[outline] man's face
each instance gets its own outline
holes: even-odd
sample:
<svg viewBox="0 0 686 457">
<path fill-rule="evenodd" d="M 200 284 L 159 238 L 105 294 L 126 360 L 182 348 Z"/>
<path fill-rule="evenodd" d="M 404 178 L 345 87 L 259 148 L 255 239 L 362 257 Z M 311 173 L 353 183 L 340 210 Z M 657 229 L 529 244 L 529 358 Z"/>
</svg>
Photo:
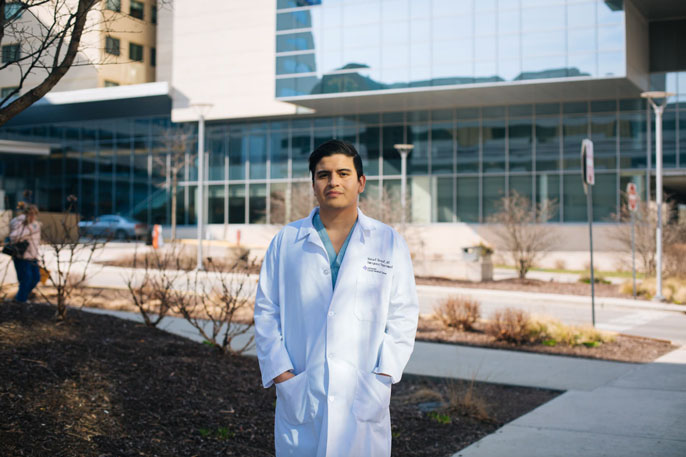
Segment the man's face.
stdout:
<svg viewBox="0 0 686 457">
<path fill-rule="evenodd" d="M 315 167 L 314 176 L 313 189 L 320 208 L 329 209 L 342 209 L 357 205 L 357 201 L 358 195 L 364 191 L 366 179 L 364 176 L 358 178 L 353 159 L 343 154 L 336 154 L 322 158 Z"/>
</svg>

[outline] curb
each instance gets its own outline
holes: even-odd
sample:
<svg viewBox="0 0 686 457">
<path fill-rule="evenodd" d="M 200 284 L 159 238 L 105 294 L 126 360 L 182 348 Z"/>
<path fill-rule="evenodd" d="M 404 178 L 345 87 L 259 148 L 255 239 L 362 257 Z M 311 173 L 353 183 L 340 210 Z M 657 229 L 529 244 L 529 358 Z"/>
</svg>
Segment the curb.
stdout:
<svg viewBox="0 0 686 457">
<path fill-rule="evenodd" d="M 572 304 L 588 305 L 592 302 L 590 296 L 585 296 L 558 294 L 485 289 L 424 285 L 417 285 L 417 290 L 425 292 L 438 292 L 446 294 L 457 294 L 486 297 L 503 300 L 516 299 L 522 299 L 536 301 L 554 301 Z M 596 297 L 595 302 L 597 306 L 607 306 L 636 309 L 659 311 L 682 312 L 686 313 L 686 306 L 682 305 L 651 302 L 643 300 L 638 300 L 609 297 Z"/>
</svg>

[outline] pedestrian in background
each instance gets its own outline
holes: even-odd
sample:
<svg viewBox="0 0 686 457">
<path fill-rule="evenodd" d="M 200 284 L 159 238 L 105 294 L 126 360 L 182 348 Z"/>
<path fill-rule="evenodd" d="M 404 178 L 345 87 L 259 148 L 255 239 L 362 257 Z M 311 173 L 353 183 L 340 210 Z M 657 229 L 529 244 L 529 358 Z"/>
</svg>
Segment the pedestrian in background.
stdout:
<svg viewBox="0 0 686 457">
<path fill-rule="evenodd" d="M 39 247 L 41 234 L 41 224 L 36 220 L 38 213 L 38 208 L 34 205 L 28 205 L 19 216 L 13 219 L 10 223 L 10 242 L 15 243 L 22 241 L 27 241 L 28 245 L 25 251 L 21 256 L 13 257 L 14 264 L 19 285 L 19 289 L 15 297 L 15 301 L 25 302 L 31 292 L 40 280 L 40 270 L 38 263 Z"/>
</svg>

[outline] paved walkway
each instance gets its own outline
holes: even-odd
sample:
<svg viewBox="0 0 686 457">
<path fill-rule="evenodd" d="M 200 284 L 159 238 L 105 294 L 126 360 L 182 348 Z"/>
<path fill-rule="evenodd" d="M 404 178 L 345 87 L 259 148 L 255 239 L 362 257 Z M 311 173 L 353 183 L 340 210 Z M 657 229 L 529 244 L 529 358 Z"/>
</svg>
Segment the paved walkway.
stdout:
<svg viewBox="0 0 686 457">
<path fill-rule="evenodd" d="M 641 457 L 686 457 L 686 348 L 681 348 L 649 364 L 633 364 L 519 352 L 418 342 L 405 373 L 493 382 L 505 384 L 565 390 L 564 394 L 508 424 L 497 431 L 457 453 L 452 457 L 556 457 L 596 456 Z M 196 331 L 182 318 L 166 318 L 160 328 L 196 341 L 202 341 Z M 133 313 L 83 308 L 90 312 L 112 315 L 140 322 L 140 316 Z"/>
</svg>

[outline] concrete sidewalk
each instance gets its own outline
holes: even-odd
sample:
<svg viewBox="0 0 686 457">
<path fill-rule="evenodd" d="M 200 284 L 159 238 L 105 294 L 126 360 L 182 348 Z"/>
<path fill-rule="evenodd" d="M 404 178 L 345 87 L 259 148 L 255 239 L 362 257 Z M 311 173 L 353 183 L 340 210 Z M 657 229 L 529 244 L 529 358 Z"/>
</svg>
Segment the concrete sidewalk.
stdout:
<svg viewBox="0 0 686 457">
<path fill-rule="evenodd" d="M 453 457 L 495 457 L 504 456 L 540 457 L 633 456 L 686 457 L 686 435 L 682 426 L 686 423 L 686 348 L 681 348 L 649 364 L 633 364 L 441 344 L 418 342 L 405 373 L 481 381 L 505 384 L 566 390 L 561 396 L 506 425 L 491 435 L 457 453 Z M 184 319 L 167 317 L 160 326 L 164 330 L 197 341 L 203 340 Z M 133 313 L 84 308 L 84 311 L 110 315 L 141 322 L 140 316 Z"/>
</svg>

